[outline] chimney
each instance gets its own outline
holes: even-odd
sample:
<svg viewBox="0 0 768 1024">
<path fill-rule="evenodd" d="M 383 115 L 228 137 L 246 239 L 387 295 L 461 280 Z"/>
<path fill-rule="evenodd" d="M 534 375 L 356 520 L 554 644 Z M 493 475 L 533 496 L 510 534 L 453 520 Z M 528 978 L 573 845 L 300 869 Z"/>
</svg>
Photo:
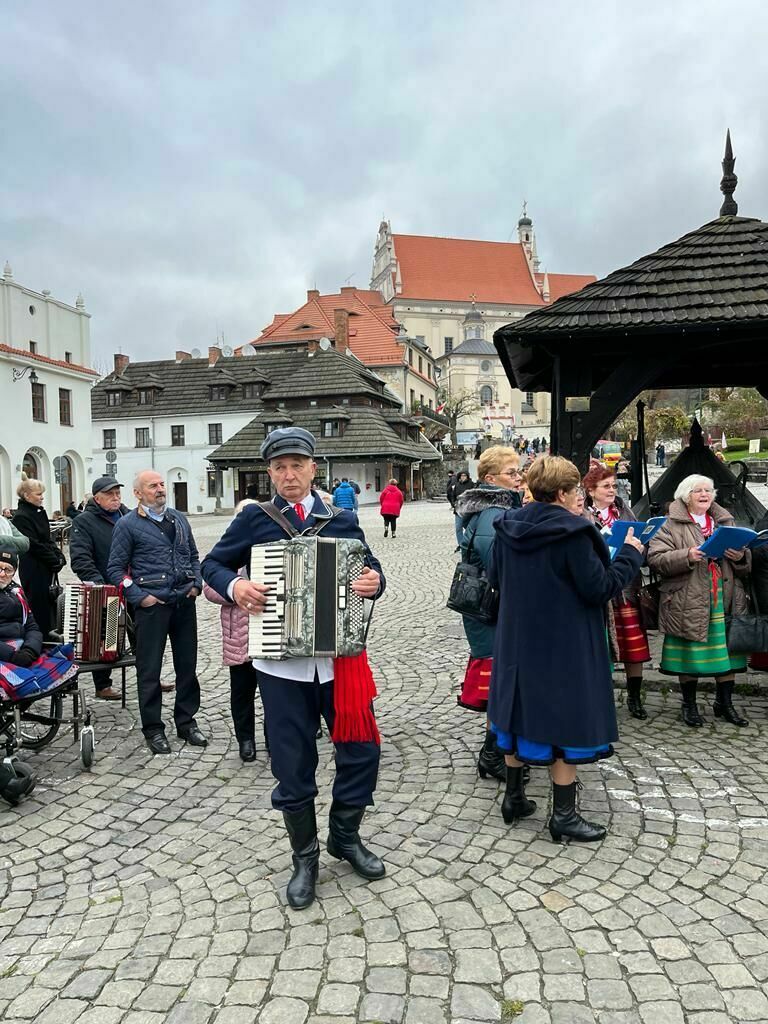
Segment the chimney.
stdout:
<svg viewBox="0 0 768 1024">
<path fill-rule="evenodd" d="M 209 366 L 214 366 L 222 354 L 222 350 L 217 346 L 209 346 L 208 352 L 208 356 Z"/>
<path fill-rule="evenodd" d="M 357 290 L 355 286 L 342 286 L 340 290 L 341 294 L 354 295 Z"/>
<path fill-rule="evenodd" d="M 177 363 L 180 362 L 191 359 L 191 354 L 188 352 L 180 350 L 176 350 L 175 357 Z"/>
<path fill-rule="evenodd" d="M 307 301 L 317 300 L 320 296 L 320 293 L 318 289 L 307 290 Z"/>
<path fill-rule="evenodd" d="M 349 312 L 345 309 L 334 309 L 334 318 L 335 330 L 334 334 L 336 350 L 344 354 L 349 347 Z"/>
<path fill-rule="evenodd" d="M 129 363 L 129 356 L 127 355 L 116 353 L 114 356 L 114 372 L 117 377 L 122 376 Z"/>
</svg>

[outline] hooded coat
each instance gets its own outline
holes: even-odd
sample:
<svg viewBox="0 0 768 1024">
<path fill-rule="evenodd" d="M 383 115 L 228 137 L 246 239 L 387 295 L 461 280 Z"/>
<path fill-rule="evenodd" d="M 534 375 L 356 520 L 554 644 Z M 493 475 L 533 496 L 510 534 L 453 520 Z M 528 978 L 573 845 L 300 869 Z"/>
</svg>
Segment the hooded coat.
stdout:
<svg viewBox="0 0 768 1024">
<path fill-rule="evenodd" d="M 558 505 L 533 502 L 517 511 L 507 512 L 495 521 L 496 539 L 491 574 L 500 587 L 500 606 L 488 710 L 489 718 L 499 729 L 533 741 L 561 747 L 591 747 L 613 742 L 618 738 L 611 669 L 606 638 L 605 607 L 641 569 L 643 554 L 625 544 L 611 563 L 605 542 L 593 524 Z"/>
<path fill-rule="evenodd" d="M 462 546 L 462 558 L 487 571 L 490 565 L 495 532 L 494 523 L 505 511 L 521 508 L 520 495 L 515 491 L 498 487 L 490 484 L 482 483 L 475 488 L 465 491 L 456 503 L 456 514 L 461 516 L 464 535 Z M 472 658 L 487 658 L 492 657 L 496 629 L 495 625 L 484 624 L 467 616 L 463 616 L 464 629 Z M 468 557 L 470 540 L 472 544 L 471 551 Z"/>
</svg>

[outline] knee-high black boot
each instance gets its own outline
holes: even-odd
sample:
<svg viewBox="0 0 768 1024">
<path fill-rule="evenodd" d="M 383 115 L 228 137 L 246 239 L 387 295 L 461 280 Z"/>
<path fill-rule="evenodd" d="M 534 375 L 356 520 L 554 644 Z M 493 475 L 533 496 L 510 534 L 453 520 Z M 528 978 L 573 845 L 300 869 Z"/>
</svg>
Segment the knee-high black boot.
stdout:
<svg viewBox="0 0 768 1024">
<path fill-rule="evenodd" d="M 524 766 L 514 767 L 506 766 L 506 788 L 501 807 L 502 816 L 505 823 L 510 824 L 521 818 L 526 817 L 534 813 L 537 806 L 535 801 L 527 799 L 525 792 Z"/>
<path fill-rule="evenodd" d="M 363 846 L 359 834 L 359 828 L 365 812 L 364 808 L 345 805 L 333 800 L 329 816 L 329 831 L 326 850 L 335 858 L 348 861 L 359 875 L 368 879 L 378 879 L 385 875 L 385 866 L 381 859 Z"/>
<path fill-rule="evenodd" d="M 586 821 L 579 813 L 576 806 L 576 800 L 577 782 L 567 785 L 560 785 L 553 783 L 553 812 L 549 822 L 549 830 L 553 841 L 557 842 L 565 839 L 580 842 L 592 842 L 602 840 L 606 834 L 606 830 L 603 826 Z"/>
<path fill-rule="evenodd" d="M 704 721 L 698 710 L 697 701 L 697 679 L 685 682 L 680 682 L 682 701 L 681 713 L 684 723 L 690 727 L 703 727 Z"/>
<path fill-rule="evenodd" d="M 479 753 L 477 767 L 478 773 L 483 780 L 490 777 L 506 781 L 506 766 L 503 755 L 498 749 L 493 732 L 487 728 L 482 748 Z"/>
<path fill-rule="evenodd" d="M 294 870 L 287 887 L 287 898 L 290 906 L 297 909 L 302 909 L 311 905 L 315 898 L 315 886 L 318 874 L 320 850 L 318 838 L 314 802 L 298 811 L 292 812 L 283 811 L 284 820 L 290 840 L 293 853 L 292 857 Z"/>
<path fill-rule="evenodd" d="M 715 717 L 724 719 L 731 724 L 740 727 L 744 727 L 749 724 L 748 720 L 742 717 L 733 705 L 732 700 L 734 685 L 734 681 L 724 681 L 716 680 L 716 697 L 713 706 L 713 710 Z"/>
<path fill-rule="evenodd" d="M 642 678 L 627 678 L 627 709 L 632 717 L 642 720 L 647 719 L 648 715 L 643 705 L 641 692 L 642 686 Z"/>
</svg>

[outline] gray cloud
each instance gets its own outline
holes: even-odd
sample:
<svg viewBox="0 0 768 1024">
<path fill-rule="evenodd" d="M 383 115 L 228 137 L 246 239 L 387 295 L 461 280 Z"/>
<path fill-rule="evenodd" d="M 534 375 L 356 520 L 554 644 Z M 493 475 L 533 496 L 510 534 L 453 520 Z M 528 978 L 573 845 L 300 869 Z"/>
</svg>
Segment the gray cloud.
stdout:
<svg viewBox="0 0 768 1024">
<path fill-rule="evenodd" d="M 309 286 L 333 291 L 347 280 L 366 287 L 376 229 L 383 213 L 397 231 L 505 240 L 513 234 L 523 197 L 528 198 L 543 261 L 550 271 L 607 273 L 716 216 L 723 138 L 730 125 L 736 149 L 740 213 L 760 217 L 768 210 L 768 155 L 761 105 L 768 81 L 762 49 L 768 17 L 761 0 L 746 0 L 727 9 L 711 0 L 682 0 L 641 11 L 619 2 L 553 2 L 536 10 L 507 2 L 373 5 L 274 5 L 243 0 L 191 5 L 170 0 L 97 5 L 83 0 L 7 0 L 3 10 L 1 84 L 4 101 L 4 154 L 0 177 L 0 260 L 11 259 L 17 280 L 70 300 L 82 289 L 91 314 L 95 358 L 120 349 L 139 359 L 167 355 L 177 347 L 206 347 L 222 331 L 230 344 L 253 338 L 275 313 L 295 309 Z"/>
</svg>

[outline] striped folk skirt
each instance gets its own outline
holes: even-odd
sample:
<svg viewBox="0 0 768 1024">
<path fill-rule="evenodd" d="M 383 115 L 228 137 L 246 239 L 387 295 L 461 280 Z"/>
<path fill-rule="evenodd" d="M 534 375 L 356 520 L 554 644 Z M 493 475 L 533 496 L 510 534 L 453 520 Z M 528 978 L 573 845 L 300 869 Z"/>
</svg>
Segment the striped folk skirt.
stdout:
<svg viewBox="0 0 768 1024">
<path fill-rule="evenodd" d="M 729 653 L 727 648 L 722 586 L 722 581 L 718 580 L 716 603 L 710 593 L 710 618 L 708 634 L 706 642 L 694 641 L 669 635 L 665 636 L 660 669 L 663 673 L 676 675 L 709 676 L 725 674 L 746 669 L 746 655 Z"/>
<path fill-rule="evenodd" d="M 625 663 L 643 663 L 651 660 L 647 635 L 642 626 L 638 609 L 627 601 L 622 600 L 614 602 L 612 606 L 619 654 L 618 661 Z"/>
</svg>

